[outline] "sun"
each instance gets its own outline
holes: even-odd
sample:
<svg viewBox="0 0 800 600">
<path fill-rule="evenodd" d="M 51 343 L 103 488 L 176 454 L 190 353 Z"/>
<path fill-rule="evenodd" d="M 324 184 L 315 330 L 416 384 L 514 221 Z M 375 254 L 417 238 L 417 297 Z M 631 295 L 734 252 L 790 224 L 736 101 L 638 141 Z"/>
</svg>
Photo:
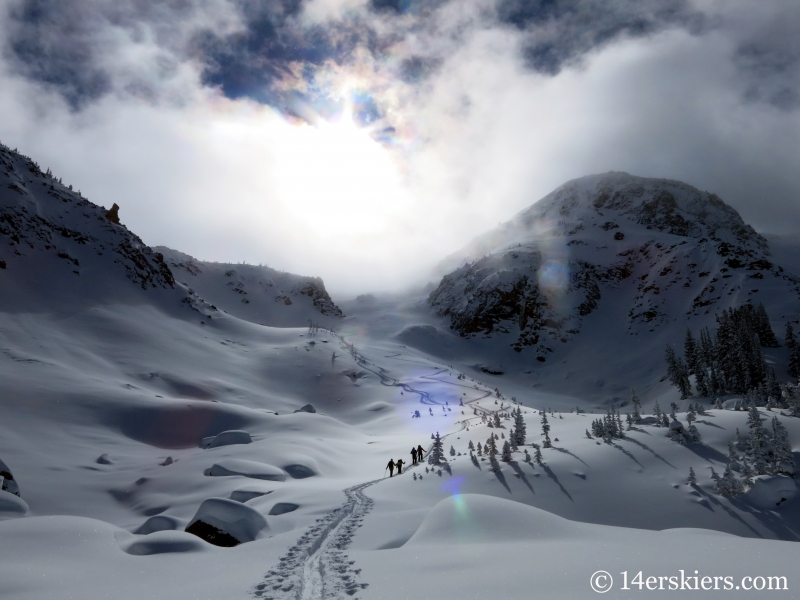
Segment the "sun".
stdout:
<svg viewBox="0 0 800 600">
<path fill-rule="evenodd" d="M 403 204 L 402 177 L 390 150 L 372 137 L 370 130 L 355 123 L 351 112 L 346 109 L 336 121 L 321 121 L 315 124 L 288 125 L 275 156 L 275 191 L 286 213 L 294 216 L 320 235 L 334 231 L 350 236 L 368 236 L 387 229 Z"/>
</svg>

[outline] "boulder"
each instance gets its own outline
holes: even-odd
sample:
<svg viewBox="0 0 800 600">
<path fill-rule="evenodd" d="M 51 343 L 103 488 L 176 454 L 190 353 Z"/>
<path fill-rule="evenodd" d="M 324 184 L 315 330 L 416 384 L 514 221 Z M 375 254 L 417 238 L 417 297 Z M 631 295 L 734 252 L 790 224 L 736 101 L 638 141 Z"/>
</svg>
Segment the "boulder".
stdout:
<svg viewBox="0 0 800 600">
<path fill-rule="evenodd" d="M 316 409 L 310 404 L 307 404 L 302 407 L 301 408 L 294 411 L 295 413 L 299 412 L 316 413 Z"/>
<path fill-rule="evenodd" d="M 212 544 L 224 547 L 231 547 L 243 543 L 253 541 L 261 531 L 268 527 L 264 517 L 260 513 L 246 505 L 232 500 L 220 498 L 209 498 L 201 504 L 186 530 Z"/>
<path fill-rule="evenodd" d="M 285 481 L 286 476 L 283 470 L 277 467 L 263 463 L 241 459 L 225 459 L 213 464 L 205 473 L 210 476 L 229 476 L 238 475 L 258 479 L 274 481 Z"/>
<path fill-rule="evenodd" d="M 209 448 L 221 447 L 222 446 L 242 444 L 248 444 L 252 443 L 252 438 L 248 432 L 240 430 L 231 430 L 229 431 L 224 431 L 213 438 L 208 445 Z"/>
</svg>

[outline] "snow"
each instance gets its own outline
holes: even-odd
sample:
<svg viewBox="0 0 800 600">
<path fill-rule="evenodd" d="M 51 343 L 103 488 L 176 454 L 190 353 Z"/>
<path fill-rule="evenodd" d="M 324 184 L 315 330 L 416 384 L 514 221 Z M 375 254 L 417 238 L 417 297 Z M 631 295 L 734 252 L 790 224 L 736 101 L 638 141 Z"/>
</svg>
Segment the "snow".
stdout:
<svg viewBox="0 0 800 600">
<path fill-rule="evenodd" d="M 0 491 L 0 595 L 17 600 L 49 597 L 186 599 L 230 597 L 399 599 L 404 598 L 591 598 L 589 578 L 596 570 L 667 575 L 690 569 L 709 575 L 787 575 L 792 589 L 800 527 L 800 503 L 788 477 L 760 477 L 742 498 L 715 494 L 709 470 L 724 471 L 728 444 L 747 431 L 747 412 L 709 409 L 695 423 L 703 443 L 679 445 L 648 417 L 653 404 L 678 403 L 678 420 L 685 426 L 686 404 L 663 378 L 663 344 L 682 339 L 687 324 L 709 322 L 714 314 L 687 317 L 680 284 L 659 296 L 674 319 L 654 330 L 627 331 L 631 295 L 612 285 L 603 289 L 603 302 L 573 337 L 540 362 L 526 349 L 516 353 L 507 334 L 462 338 L 429 306 L 424 292 L 335 302 L 348 317 L 320 313 L 321 299 L 298 291 L 316 279 L 284 274 L 269 277 L 293 304 L 274 302 L 265 268 L 207 263 L 164 251 L 165 261 L 181 262 L 171 286 L 156 253 L 123 227 L 104 220 L 105 211 L 27 167 L 26 160 L 2 150 L 0 212 L 18 223 L 19 244 L 1 229 L 0 312 L 0 467 L 12 474 L 22 497 Z M 645 269 L 663 269 L 670 234 L 621 220 L 617 229 L 585 228 L 592 250 L 543 240 L 537 248 L 555 255 L 576 249 L 610 267 L 618 258 L 605 238 L 624 228 L 626 244 L 661 243 L 665 253 Z M 522 408 L 529 444 L 493 471 L 486 456 L 470 458 L 468 442 L 484 444 L 490 433 L 507 438 L 514 421 L 501 418 L 500 429 L 482 424 L 479 414 L 510 413 L 514 396 Z M 626 413 L 631 386 L 638 392 L 647 418 L 610 444 L 586 437 L 585 430 L 611 405 Z M 435 431 L 443 436 L 447 469 L 410 464 L 409 448 L 429 445 Z M 246 543 L 219 548 L 184 530 L 198 518 Z M 779 336 L 795 301 L 776 278 L 770 313 Z M 544 465 L 523 462 L 524 450 L 542 442 L 539 410 L 547 408 L 554 448 L 542 448 Z M 777 410 L 761 412 L 784 423 L 794 448 L 800 447 L 800 421 Z M 482 246 L 488 253 L 531 240 L 521 228 L 520 237 Z M 785 348 L 764 350 L 784 381 Z M 402 475 L 389 478 L 383 472 L 389 458 L 407 461 Z M 736 221 L 721 209 L 709 227 Z M 744 229 L 744 243 L 756 253 L 761 243 Z M 32 216 L 83 235 L 67 237 Z M 748 291 L 736 290 L 724 303 L 743 302 Z M 697 474 L 697 486 L 686 485 L 690 466 Z M 738 598 L 743 592 L 710 592 L 706 594 Z M 518 258 L 507 257 L 495 264 L 505 268 Z M 616 588 L 604 597 L 629 597 Z M 730 409 L 737 398 L 722 398 Z"/>
<path fill-rule="evenodd" d="M 280 469 L 271 465 L 248 460 L 238 459 L 226 459 L 213 464 L 208 471 L 208 475 L 215 477 L 239 475 L 256 479 L 260 479 L 274 481 L 284 481 L 286 477 L 285 473 Z"/>
</svg>

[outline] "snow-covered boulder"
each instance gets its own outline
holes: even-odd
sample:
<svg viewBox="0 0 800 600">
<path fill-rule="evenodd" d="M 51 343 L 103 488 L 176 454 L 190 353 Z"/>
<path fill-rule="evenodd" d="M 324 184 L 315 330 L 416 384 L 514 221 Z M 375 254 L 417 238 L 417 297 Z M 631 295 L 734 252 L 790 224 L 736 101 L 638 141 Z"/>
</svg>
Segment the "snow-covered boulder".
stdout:
<svg viewBox="0 0 800 600">
<path fill-rule="evenodd" d="M 261 487 L 251 486 L 244 486 L 239 488 L 238 488 L 231 493 L 230 498 L 232 500 L 243 503 L 255 498 L 260 497 L 272 493 L 273 490 L 265 489 Z"/>
<path fill-rule="evenodd" d="M 96 464 L 109 465 L 113 464 L 113 462 L 109 457 L 108 453 L 104 453 L 97 458 L 96 460 Z"/>
<path fill-rule="evenodd" d="M 231 547 L 243 543 L 253 541 L 261 531 L 267 527 L 267 522 L 261 514 L 248 506 L 236 501 L 222 498 L 208 498 L 201 504 L 186 530 L 212 544 L 225 547 Z"/>
<path fill-rule="evenodd" d="M 239 475 L 256 479 L 276 481 L 285 481 L 286 476 L 283 470 L 277 467 L 268 464 L 242 459 L 225 459 L 213 464 L 211 468 L 207 470 L 206 474 L 210 476 L 226 476 Z"/>
<path fill-rule="evenodd" d="M 13 494 L 19 497 L 20 495 L 19 487 L 13 476 L 9 467 L 0 459 L 0 490 Z"/>
<path fill-rule="evenodd" d="M 294 503 L 284 502 L 280 502 L 273 505 L 268 514 L 272 516 L 276 515 L 280 515 L 295 511 L 300 507 Z"/>
<path fill-rule="evenodd" d="M 26 502 L 16 495 L 13 494 L 6 491 L 0 491 L 0 519 L 12 517 L 24 516 L 28 512 L 29 508 Z"/>
<path fill-rule="evenodd" d="M 749 503 L 755 506 L 766 509 L 774 509 L 784 503 L 793 499 L 797 494 L 797 485 L 793 478 L 783 475 L 762 475 L 754 478 L 754 484 L 742 497 Z"/>
<path fill-rule="evenodd" d="M 291 464 L 283 466 L 283 470 L 287 472 L 293 479 L 305 479 L 317 475 L 317 472 L 312 468 L 303 464 Z"/>
<path fill-rule="evenodd" d="M 316 413 L 316 409 L 311 404 L 307 404 L 302 407 L 301 408 L 294 411 L 295 413 L 299 412 Z"/>
<path fill-rule="evenodd" d="M 248 444 L 252 443 L 252 438 L 248 432 L 240 430 L 231 430 L 229 431 L 224 431 L 213 438 L 208 445 L 209 448 L 221 447 L 222 446 L 242 444 Z"/>
<path fill-rule="evenodd" d="M 131 555 L 140 556 L 169 553 L 181 553 L 202 551 L 207 548 L 196 536 L 180 531 L 157 531 L 124 547 L 124 551 Z"/>
<path fill-rule="evenodd" d="M 161 531 L 166 531 L 182 529 L 183 527 L 183 522 L 176 517 L 161 514 L 153 516 L 147 519 L 134 533 L 142 535 L 146 535 Z"/>
</svg>

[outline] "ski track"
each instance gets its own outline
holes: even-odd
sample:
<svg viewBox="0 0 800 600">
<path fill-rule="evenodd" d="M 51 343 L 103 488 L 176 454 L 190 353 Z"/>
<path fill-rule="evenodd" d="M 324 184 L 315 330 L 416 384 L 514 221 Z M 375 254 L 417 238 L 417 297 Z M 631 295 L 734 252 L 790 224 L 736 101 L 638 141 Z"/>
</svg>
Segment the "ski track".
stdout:
<svg viewBox="0 0 800 600">
<path fill-rule="evenodd" d="M 373 507 L 374 501 L 364 493 L 365 489 L 383 480 L 378 479 L 348 488 L 344 490 L 347 500 L 343 505 L 317 520 L 279 560 L 278 565 L 266 573 L 264 580 L 255 587 L 252 593 L 254 597 L 264 600 L 336 600 L 354 596 L 369 585 L 358 581 L 361 569 L 352 568 L 354 564 L 345 552 L 351 541 L 356 530 Z M 400 387 L 405 391 L 418 394 L 422 404 L 442 404 L 433 400 L 428 393 L 414 388 L 389 376 L 384 368 L 374 364 L 375 370 L 368 367 L 369 361 L 340 336 L 336 336 L 342 341 L 342 349 L 350 352 L 357 364 L 378 376 L 384 385 Z M 442 436 L 442 439 L 467 429 L 471 417 L 458 422 L 459 428 Z M 449 369 L 443 369 L 426 378 L 432 379 Z M 414 465 L 408 465 L 406 472 L 422 465 L 422 461 Z M 478 407 L 482 413 L 490 415 L 493 411 Z M 449 463 L 441 466 L 449 472 Z M 479 400 L 489 396 L 491 392 L 487 392 Z"/>
<path fill-rule="evenodd" d="M 354 561 L 349 560 L 345 550 L 349 545 L 356 529 L 360 527 L 365 516 L 371 511 L 374 501 L 363 493 L 364 489 L 380 481 L 379 479 L 345 489 L 347 499 L 344 505 L 321 517 L 279 560 L 277 565 L 267 573 L 263 582 L 254 587 L 253 596 L 265 600 L 332 600 L 353 597 L 360 590 L 366 588 L 368 584 L 357 581 L 361 570 L 353 568 Z"/>
</svg>

